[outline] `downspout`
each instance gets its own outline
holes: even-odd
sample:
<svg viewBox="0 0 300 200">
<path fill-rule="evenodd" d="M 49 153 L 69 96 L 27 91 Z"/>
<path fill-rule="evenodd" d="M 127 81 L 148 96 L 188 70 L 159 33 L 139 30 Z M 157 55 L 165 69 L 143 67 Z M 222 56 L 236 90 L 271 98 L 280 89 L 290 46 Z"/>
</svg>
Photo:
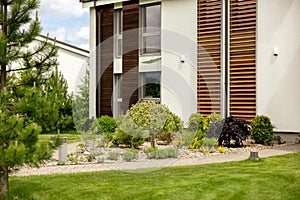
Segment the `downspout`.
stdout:
<svg viewBox="0 0 300 200">
<path fill-rule="evenodd" d="M 222 62 L 221 71 L 221 79 L 222 83 L 221 90 L 221 94 L 222 98 L 221 103 L 221 109 L 222 117 L 227 118 L 230 114 L 230 110 L 229 112 L 230 107 L 229 84 L 230 84 L 229 79 L 229 75 L 230 69 L 229 71 L 230 65 L 230 52 L 229 50 L 230 46 L 229 42 L 230 36 L 229 27 L 230 23 L 229 18 L 229 1 L 227 0 L 222 0 L 222 25 L 221 38 L 222 42 L 221 51 L 221 64 Z"/>
</svg>

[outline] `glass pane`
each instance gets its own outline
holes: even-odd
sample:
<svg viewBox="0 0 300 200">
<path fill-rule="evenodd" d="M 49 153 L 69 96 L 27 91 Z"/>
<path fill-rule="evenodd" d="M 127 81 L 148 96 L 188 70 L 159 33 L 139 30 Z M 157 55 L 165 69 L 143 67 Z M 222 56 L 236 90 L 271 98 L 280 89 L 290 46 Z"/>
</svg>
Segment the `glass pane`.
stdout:
<svg viewBox="0 0 300 200">
<path fill-rule="evenodd" d="M 118 41 L 117 48 L 117 56 L 121 56 L 122 54 L 122 39 L 118 39 L 117 43 Z"/>
<path fill-rule="evenodd" d="M 158 72 L 154 72 L 152 73 L 144 73 L 143 76 L 143 82 L 144 80 L 143 87 L 143 97 L 146 98 L 160 98 L 160 73 Z"/>
<path fill-rule="evenodd" d="M 159 53 L 161 49 L 161 40 L 160 35 L 152 35 L 154 36 L 150 36 L 144 37 L 144 53 Z"/>
<path fill-rule="evenodd" d="M 160 5 L 153 5 L 155 6 L 151 6 L 145 7 L 145 32 L 156 32 L 160 30 L 161 24 L 161 16 Z M 157 28 L 152 28 L 155 27 Z"/>
<path fill-rule="evenodd" d="M 123 29 L 123 16 L 122 11 L 118 11 L 118 34 L 120 34 L 121 36 Z"/>
</svg>

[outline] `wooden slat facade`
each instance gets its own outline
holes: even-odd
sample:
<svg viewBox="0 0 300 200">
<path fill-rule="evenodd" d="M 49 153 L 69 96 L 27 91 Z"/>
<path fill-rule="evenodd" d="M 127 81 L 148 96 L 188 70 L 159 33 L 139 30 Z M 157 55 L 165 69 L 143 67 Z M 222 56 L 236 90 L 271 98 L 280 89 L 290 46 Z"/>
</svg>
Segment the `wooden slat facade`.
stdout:
<svg viewBox="0 0 300 200">
<path fill-rule="evenodd" d="M 221 110 L 221 0 L 198 0 L 198 12 L 197 16 L 198 20 L 198 61 L 197 60 L 198 65 L 197 84 L 198 90 L 197 94 L 198 100 L 198 112 L 206 116 L 207 116 L 214 112 L 220 114 Z"/>
<path fill-rule="evenodd" d="M 122 110 L 124 112 L 128 110 L 132 105 L 138 102 L 138 77 L 139 71 L 138 73 L 139 57 L 139 17 L 139 0 L 132 0 L 127 2 L 123 2 L 123 54 L 122 63 L 123 67 L 122 84 L 123 93 Z"/>
<path fill-rule="evenodd" d="M 230 114 L 231 116 L 250 120 L 254 118 L 256 114 L 256 0 L 247 0 L 241 1 L 231 0 L 230 3 Z"/>
<path fill-rule="evenodd" d="M 254 118 L 256 114 L 256 0 L 246 0 L 240 1 L 234 0 L 230 0 L 229 10 L 230 14 L 229 41 L 229 65 L 227 69 L 229 73 L 229 98 L 229 115 L 235 117 L 250 120 Z M 222 9 L 222 0 L 198 0 L 198 73 L 198 78 L 197 82 L 198 90 L 197 94 L 198 100 L 198 112 L 206 116 L 214 112 L 221 113 L 221 96 L 222 92 L 221 85 L 222 76 L 221 69 L 221 59 L 227 57 L 221 49 L 221 34 L 225 34 L 226 31 L 222 24 Z"/>
<path fill-rule="evenodd" d="M 114 17 L 114 4 L 109 5 L 101 6 L 97 8 L 97 42 L 96 40 L 97 46 L 97 68 L 96 70 L 97 74 L 97 78 L 96 111 L 97 117 L 104 115 L 113 116 L 112 109 L 113 80 L 113 41 L 111 38 L 114 33 L 113 25 Z M 104 42 L 105 40 L 105 45 L 100 45 Z"/>
</svg>

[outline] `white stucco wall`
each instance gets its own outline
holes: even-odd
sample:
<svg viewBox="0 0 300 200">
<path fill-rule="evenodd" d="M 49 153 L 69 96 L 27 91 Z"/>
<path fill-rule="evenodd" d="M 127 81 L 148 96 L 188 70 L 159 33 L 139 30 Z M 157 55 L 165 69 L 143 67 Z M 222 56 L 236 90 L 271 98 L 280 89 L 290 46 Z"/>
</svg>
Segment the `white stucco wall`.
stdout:
<svg viewBox="0 0 300 200">
<path fill-rule="evenodd" d="M 89 54 L 87 51 L 78 48 L 67 44 L 63 43 L 57 41 L 55 44 L 58 48 L 57 57 L 58 65 L 58 69 L 63 75 L 67 82 L 68 86 L 68 92 L 69 94 L 74 93 L 78 90 L 77 86 L 80 81 L 80 78 L 84 76 L 85 70 L 88 64 Z M 41 41 L 46 41 L 46 38 L 42 37 L 37 37 L 37 39 L 30 45 L 31 49 L 38 45 Z M 48 42 L 53 44 L 54 43 L 53 39 L 48 39 Z"/>
<path fill-rule="evenodd" d="M 74 93 L 79 91 L 77 86 L 80 81 L 80 80 L 85 74 L 85 70 L 88 64 L 87 65 L 88 57 L 88 53 L 86 53 L 86 55 L 75 53 L 71 51 L 62 48 L 58 48 L 58 60 L 59 64 L 58 68 L 62 73 L 68 84 L 68 92 L 70 93 Z"/>
<path fill-rule="evenodd" d="M 162 64 L 161 69 L 162 97 L 162 103 L 168 106 L 171 111 L 182 117 L 182 118 L 186 123 L 191 113 L 197 112 L 197 35 L 197 0 L 163 0 L 161 6 L 162 4 Z M 181 57 L 184 59 L 184 63 L 181 62 Z"/>
<path fill-rule="evenodd" d="M 300 132 L 300 45 L 300 0 L 257 0 L 257 11 L 258 15 L 257 30 L 257 114 L 269 116 L 279 131 L 285 131 Z M 279 56 L 273 56 L 273 48 L 279 48 Z"/>
</svg>

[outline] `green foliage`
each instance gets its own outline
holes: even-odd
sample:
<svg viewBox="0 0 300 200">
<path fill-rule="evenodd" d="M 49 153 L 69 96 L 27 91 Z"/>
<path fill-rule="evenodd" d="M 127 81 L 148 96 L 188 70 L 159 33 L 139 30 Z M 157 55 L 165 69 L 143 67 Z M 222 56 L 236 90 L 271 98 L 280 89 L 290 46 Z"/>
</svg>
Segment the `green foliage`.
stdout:
<svg viewBox="0 0 300 200">
<path fill-rule="evenodd" d="M 97 119 L 97 121 L 100 127 L 102 133 L 111 133 L 115 132 L 116 124 L 116 123 L 115 119 L 109 116 L 104 115 Z"/>
<path fill-rule="evenodd" d="M 147 154 L 148 158 L 153 159 L 161 159 L 172 158 L 176 158 L 178 157 L 178 153 L 176 149 L 172 147 L 167 147 L 169 148 L 158 149 L 154 149 L 156 148 L 149 149 L 146 151 L 144 152 Z"/>
<path fill-rule="evenodd" d="M 208 147 L 209 149 L 213 148 L 217 148 L 218 146 L 218 140 L 215 138 L 204 138 L 203 143 L 202 145 Z"/>
<path fill-rule="evenodd" d="M 194 132 L 190 132 L 190 131 L 188 132 L 178 133 L 176 138 L 174 139 L 173 144 L 179 148 L 185 147 L 189 148 L 193 141 L 193 138 L 194 140 L 196 134 Z"/>
<path fill-rule="evenodd" d="M 89 117 L 89 71 L 87 68 L 86 71 L 85 75 L 81 80 L 81 85 L 78 86 L 79 90 L 78 94 L 75 95 L 73 99 L 73 116 L 75 125 L 77 130 L 79 131 L 83 131 L 84 129 L 84 125 L 88 119 Z"/>
<path fill-rule="evenodd" d="M 147 131 L 135 124 L 131 118 L 128 113 L 125 115 L 119 115 L 116 119 L 117 126 L 115 134 L 113 139 L 114 143 L 118 145 L 122 144 L 123 145 L 127 145 L 132 148 L 136 148 L 140 145 L 144 143 L 145 139 L 149 137 Z"/>
<path fill-rule="evenodd" d="M 205 119 L 202 114 L 198 113 L 194 113 L 189 117 L 188 124 L 188 130 L 192 132 L 198 132 L 196 131 L 200 130 L 204 131 L 205 121 L 204 121 Z"/>
<path fill-rule="evenodd" d="M 133 122 L 139 127 L 145 130 L 148 130 L 151 136 L 155 137 L 169 134 L 170 132 L 174 132 L 181 131 L 183 126 L 183 124 L 180 118 L 170 111 L 165 105 L 156 103 L 157 102 L 143 102 L 135 105 L 131 107 L 130 111 L 129 109 L 129 114 Z"/>
<path fill-rule="evenodd" d="M 1 112 L 0 121 L 0 133 L 1 137 L 0 142 L 0 173 L 1 183 L 0 198 L 6 199 L 8 188 L 8 169 L 17 165 L 21 165 L 24 163 L 36 164 L 45 158 L 49 158 L 48 147 L 45 143 L 37 145 L 38 135 L 41 131 L 41 126 L 44 130 L 46 123 L 40 123 L 36 114 L 40 115 L 44 111 L 44 119 L 51 115 L 50 126 L 52 126 L 51 120 L 57 122 L 56 117 L 60 117 L 56 112 L 52 113 L 51 107 L 55 107 L 42 99 L 47 99 L 45 95 L 52 95 L 61 98 L 57 93 L 43 93 L 44 88 L 51 77 L 51 73 L 57 64 L 57 48 L 49 43 L 47 37 L 45 42 L 36 42 L 35 48 L 30 46 L 40 34 L 41 30 L 40 24 L 36 15 L 36 19 L 32 19 L 32 12 L 38 11 L 39 1 L 35 0 L 17 0 L 13 1 L 0 1 L 0 22 L 1 26 L 0 35 L 0 108 Z M 27 105 L 32 109 L 27 109 Z M 33 104 L 37 101 L 37 105 Z M 35 110 L 36 108 L 40 111 Z"/>
<path fill-rule="evenodd" d="M 202 114 L 198 113 L 191 114 L 188 121 L 188 130 L 192 132 L 195 132 L 195 136 L 190 145 L 190 148 L 199 150 L 203 144 L 204 140 L 204 136 L 205 137 L 210 126 L 212 124 L 221 120 L 222 120 L 222 117 L 219 115 L 215 113 L 213 113 L 205 118 L 204 118 Z"/>
<path fill-rule="evenodd" d="M 42 127 L 43 133 L 48 133 L 52 131 L 63 130 L 70 130 L 74 129 L 74 126 L 72 114 L 72 105 L 71 98 L 67 91 L 67 83 L 62 74 L 58 72 L 57 68 L 51 74 L 47 81 L 41 85 L 34 83 L 32 87 L 22 86 L 14 90 L 17 99 L 22 99 L 18 105 L 15 109 L 20 114 L 26 115 L 29 119 L 36 122 Z M 31 71 L 30 73 L 26 73 L 23 77 L 30 76 Z M 23 84 L 24 80 L 20 80 L 21 84 Z"/>
<path fill-rule="evenodd" d="M 120 153 L 115 151 L 110 151 L 108 154 L 108 158 L 109 160 L 113 160 L 117 161 L 119 159 Z"/>
<path fill-rule="evenodd" d="M 273 143 L 273 137 L 274 133 L 273 129 L 274 127 L 271 123 L 271 121 L 269 117 L 265 116 L 256 116 L 253 120 L 251 124 L 252 128 L 251 133 L 251 137 L 257 144 L 272 145 Z"/>
<path fill-rule="evenodd" d="M 123 154 L 123 159 L 126 161 L 131 161 L 137 158 L 138 152 L 136 149 L 131 149 L 127 151 Z"/>
</svg>

